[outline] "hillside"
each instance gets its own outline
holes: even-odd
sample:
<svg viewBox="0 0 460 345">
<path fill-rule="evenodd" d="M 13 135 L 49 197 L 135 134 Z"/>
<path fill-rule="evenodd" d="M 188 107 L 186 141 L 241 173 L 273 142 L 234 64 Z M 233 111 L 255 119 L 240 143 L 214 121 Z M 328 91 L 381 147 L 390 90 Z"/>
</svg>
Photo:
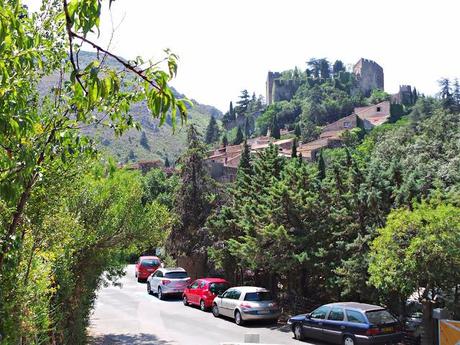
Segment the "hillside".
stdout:
<svg viewBox="0 0 460 345">
<path fill-rule="evenodd" d="M 113 130 L 102 127 L 92 127 L 84 130 L 84 132 L 91 137 L 95 138 L 98 146 L 103 153 L 113 156 L 119 162 L 125 162 L 129 161 L 165 159 L 167 156 L 170 161 L 174 160 L 178 157 L 185 147 L 186 135 L 186 127 L 179 124 L 174 135 L 169 121 L 160 127 L 158 119 L 153 119 L 149 112 L 145 103 L 134 104 L 131 111 L 135 119 L 143 126 L 141 131 L 134 129 L 127 131 L 122 137 L 114 137 Z M 192 99 L 194 106 L 189 109 L 189 115 L 187 124 L 194 124 L 203 135 L 207 125 L 211 116 L 221 118 L 221 112 L 213 106 L 201 104 Z M 57 74 L 44 79 L 40 86 L 40 93 L 46 93 L 58 80 L 59 76 Z M 81 52 L 79 59 L 81 64 L 84 65 L 96 57 L 96 53 L 86 52 Z M 113 60 L 108 60 L 107 63 L 117 69 L 118 63 Z M 184 96 L 175 90 L 176 96 Z M 141 139 L 145 132 L 145 137 L 141 146 Z"/>
</svg>

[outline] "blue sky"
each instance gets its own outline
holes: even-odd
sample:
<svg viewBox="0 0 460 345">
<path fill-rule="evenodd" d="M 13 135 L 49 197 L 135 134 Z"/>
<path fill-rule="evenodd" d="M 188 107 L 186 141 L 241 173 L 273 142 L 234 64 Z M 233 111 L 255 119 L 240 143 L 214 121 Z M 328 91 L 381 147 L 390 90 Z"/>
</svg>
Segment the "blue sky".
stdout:
<svg viewBox="0 0 460 345">
<path fill-rule="evenodd" d="M 268 71 L 280 71 L 297 66 L 304 69 L 306 60 L 312 57 L 325 57 L 332 61 L 339 58 L 346 64 L 353 64 L 361 57 L 373 59 L 385 69 L 385 90 L 391 93 L 397 91 L 400 84 L 410 84 L 426 94 L 437 93 L 437 80 L 442 77 L 460 77 L 460 64 L 459 27 L 460 1 L 456 0 L 385 0 L 281 0 L 117 0 L 113 3 L 111 15 L 105 4 L 101 25 L 100 43 L 106 45 L 112 32 L 112 26 L 116 27 L 111 47 L 113 51 L 126 57 L 142 56 L 146 58 L 160 58 L 163 48 L 169 48 L 180 56 L 179 74 L 173 84 L 178 90 L 199 101 L 226 110 L 230 100 L 236 100 L 242 88 L 265 96 L 265 79 Z M 38 5 L 39 0 L 27 0 L 32 9 Z"/>
</svg>

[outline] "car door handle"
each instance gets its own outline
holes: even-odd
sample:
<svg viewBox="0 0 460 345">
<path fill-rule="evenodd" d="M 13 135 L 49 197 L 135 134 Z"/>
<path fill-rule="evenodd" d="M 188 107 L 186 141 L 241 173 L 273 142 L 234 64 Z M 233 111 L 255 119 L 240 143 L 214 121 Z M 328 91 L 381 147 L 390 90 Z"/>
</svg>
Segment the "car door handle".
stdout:
<svg viewBox="0 0 460 345">
<path fill-rule="evenodd" d="M 319 322 L 318 325 L 321 326 L 324 324 L 321 322 Z"/>
<path fill-rule="evenodd" d="M 341 327 L 340 325 L 340 327 L 343 331 L 346 327 L 342 325 Z"/>
</svg>

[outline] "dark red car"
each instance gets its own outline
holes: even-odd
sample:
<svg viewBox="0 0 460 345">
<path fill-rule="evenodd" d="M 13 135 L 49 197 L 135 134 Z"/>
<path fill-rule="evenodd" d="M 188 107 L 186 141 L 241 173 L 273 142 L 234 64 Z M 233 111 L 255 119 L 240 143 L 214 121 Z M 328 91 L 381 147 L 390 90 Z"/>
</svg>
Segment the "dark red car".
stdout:
<svg viewBox="0 0 460 345">
<path fill-rule="evenodd" d="M 211 308 L 214 299 L 217 295 L 221 294 L 226 290 L 231 287 L 231 284 L 224 279 L 218 278 L 201 278 L 188 285 L 183 294 L 183 301 L 184 305 L 195 305 L 200 306 L 201 310 L 205 311 Z"/>
<path fill-rule="evenodd" d="M 135 277 L 137 278 L 138 282 L 146 281 L 149 276 L 153 273 L 161 266 L 161 262 L 159 258 L 155 256 L 141 256 L 136 263 L 135 268 Z"/>
</svg>

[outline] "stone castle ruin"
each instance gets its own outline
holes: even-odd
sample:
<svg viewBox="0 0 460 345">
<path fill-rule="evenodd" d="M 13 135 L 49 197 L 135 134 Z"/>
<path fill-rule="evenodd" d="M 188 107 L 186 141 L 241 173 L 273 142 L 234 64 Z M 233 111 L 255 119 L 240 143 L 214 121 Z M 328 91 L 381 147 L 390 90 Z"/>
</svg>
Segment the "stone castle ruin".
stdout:
<svg viewBox="0 0 460 345">
<path fill-rule="evenodd" d="M 370 96 L 372 90 L 377 89 L 384 90 L 384 75 L 383 68 L 375 62 L 371 60 L 361 58 L 353 67 L 353 73 L 357 79 L 359 91 L 366 97 Z"/>
<path fill-rule="evenodd" d="M 384 75 L 383 68 L 375 62 L 367 59 L 362 58 L 353 66 L 353 74 L 355 75 L 357 82 L 357 91 L 359 91 L 366 97 L 370 95 L 373 89 L 377 89 L 384 90 Z M 270 105 L 275 102 L 292 99 L 292 98 L 302 82 L 301 80 L 297 80 L 283 79 L 281 73 L 277 72 L 268 72 L 266 84 L 266 96 L 267 104 Z"/>
</svg>

